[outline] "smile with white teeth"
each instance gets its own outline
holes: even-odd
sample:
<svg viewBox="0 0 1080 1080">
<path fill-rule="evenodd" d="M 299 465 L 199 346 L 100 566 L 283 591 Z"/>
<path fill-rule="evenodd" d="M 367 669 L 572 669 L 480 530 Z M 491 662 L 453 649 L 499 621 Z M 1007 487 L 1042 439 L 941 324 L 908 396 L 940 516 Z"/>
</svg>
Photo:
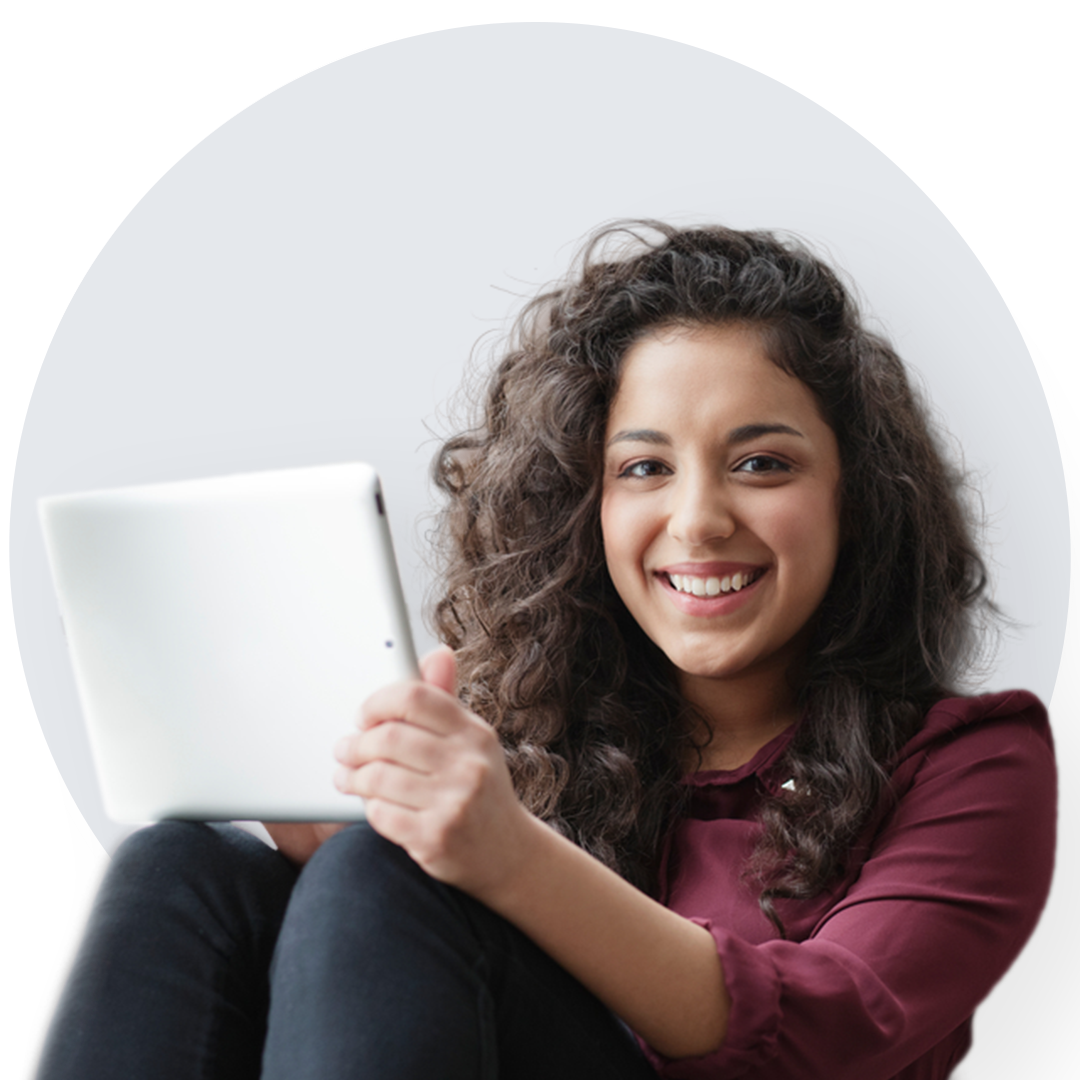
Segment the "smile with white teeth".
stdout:
<svg viewBox="0 0 1080 1080">
<path fill-rule="evenodd" d="M 737 592 L 757 580 L 765 571 L 761 568 L 722 577 L 703 577 L 681 574 L 668 574 L 667 576 L 675 590 L 679 592 L 700 597 L 711 597 L 732 592 Z"/>
</svg>

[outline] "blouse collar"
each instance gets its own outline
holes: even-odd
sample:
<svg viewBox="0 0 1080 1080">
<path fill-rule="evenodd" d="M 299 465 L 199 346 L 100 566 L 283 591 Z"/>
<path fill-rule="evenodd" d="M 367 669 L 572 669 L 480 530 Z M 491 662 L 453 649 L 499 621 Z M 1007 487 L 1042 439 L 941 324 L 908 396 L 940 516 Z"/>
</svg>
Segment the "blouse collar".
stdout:
<svg viewBox="0 0 1080 1080">
<path fill-rule="evenodd" d="M 750 760 L 735 769 L 727 770 L 718 769 L 697 771 L 684 776 L 681 782 L 686 785 L 700 788 L 733 785 L 755 774 L 764 780 L 787 749 L 800 723 L 796 722 L 785 729 L 758 750 Z M 777 779 L 769 776 L 768 781 Z M 779 780 L 775 786 L 780 786 Z"/>
</svg>

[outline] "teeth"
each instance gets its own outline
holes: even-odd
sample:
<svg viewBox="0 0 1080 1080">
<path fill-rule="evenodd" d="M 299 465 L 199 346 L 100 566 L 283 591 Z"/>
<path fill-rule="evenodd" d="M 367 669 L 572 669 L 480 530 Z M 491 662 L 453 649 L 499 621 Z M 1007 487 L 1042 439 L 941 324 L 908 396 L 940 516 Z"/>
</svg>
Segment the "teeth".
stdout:
<svg viewBox="0 0 1080 1080">
<path fill-rule="evenodd" d="M 677 574 L 670 574 L 669 578 L 674 588 L 680 592 L 700 597 L 707 596 L 711 597 L 732 592 L 737 592 L 760 576 L 756 570 L 748 572 L 738 572 L 731 576 L 702 578 L 697 576 Z"/>
</svg>

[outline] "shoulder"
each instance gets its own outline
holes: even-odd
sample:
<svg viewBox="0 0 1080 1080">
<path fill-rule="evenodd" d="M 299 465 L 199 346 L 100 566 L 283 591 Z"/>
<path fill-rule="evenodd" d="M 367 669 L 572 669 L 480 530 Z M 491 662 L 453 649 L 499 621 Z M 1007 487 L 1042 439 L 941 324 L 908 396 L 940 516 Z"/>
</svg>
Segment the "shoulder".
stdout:
<svg viewBox="0 0 1080 1080">
<path fill-rule="evenodd" d="M 969 698 L 944 698 L 931 707 L 920 729 L 893 760 L 893 788 L 897 792 L 935 777 L 944 780 L 995 783 L 1026 788 L 1039 785 L 1058 787 L 1057 745 L 1047 705 L 1034 690 L 1015 687 Z"/>
<path fill-rule="evenodd" d="M 942 726 L 956 728 L 991 720 L 1016 717 L 1036 727 L 1048 728 L 1047 710 L 1038 697 L 1028 690 L 1011 689 L 977 696 L 944 698 L 935 704 L 927 713 L 927 727 Z"/>
<path fill-rule="evenodd" d="M 946 698 L 935 703 L 928 712 L 921 728 L 896 756 L 892 762 L 895 772 L 910 772 L 912 765 L 924 765 L 928 757 L 938 758 L 944 751 L 949 758 L 986 754 L 996 748 L 1002 750 L 1010 747 L 1019 752 L 1026 749 L 1030 757 L 1053 764 L 1053 742 L 1046 708 L 1033 693 L 1023 690 L 1008 690 L 975 696 Z"/>
</svg>

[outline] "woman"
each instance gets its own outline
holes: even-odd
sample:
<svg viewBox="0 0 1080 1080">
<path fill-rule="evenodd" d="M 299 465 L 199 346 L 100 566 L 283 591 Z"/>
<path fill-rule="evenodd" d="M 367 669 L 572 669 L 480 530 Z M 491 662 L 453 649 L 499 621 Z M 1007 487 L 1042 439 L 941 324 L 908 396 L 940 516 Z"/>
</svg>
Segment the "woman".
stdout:
<svg viewBox="0 0 1080 1080">
<path fill-rule="evenodd" d="M 271 826 L 286 859 L 227 829 L 170 825 L 138 834 L 116 858 L 44 1057 L 41 1076 L 399 1076 L 946 1077 L 970 1044 L 970 1015 L 1031 934 L 1048 889 L 1053 856 L 1054 770 L 1044 709 L 1024 691 L 962 699 L 956 689 L 978 659 L 989 601 L 958 478 L 945 463 L 897 356 L 864 328 L 840 280 L 807 250 L 767 234 L 642 224 L 599 232 L 566 282 L 527 305 L 487 389 L 478 427 L 446 443 L 435 472 L 448 501 L 442 528 L 445 590 L 434 614 L 445 648 L 426 660 L 423 681 L 385 688 L 365 703 L 357 732 L 338 743 L 338 788 L 367 799 L 368 826 Z"/>
</svg>

